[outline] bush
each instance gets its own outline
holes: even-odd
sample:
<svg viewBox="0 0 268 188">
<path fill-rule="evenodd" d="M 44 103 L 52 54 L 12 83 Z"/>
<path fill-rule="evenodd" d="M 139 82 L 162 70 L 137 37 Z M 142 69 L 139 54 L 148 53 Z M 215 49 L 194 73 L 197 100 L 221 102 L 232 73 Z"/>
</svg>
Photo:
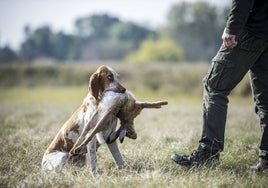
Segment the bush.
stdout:
<svg viewBox="0 0 268 188">
<path fill-rule="evenodd" d="M 184 60 L 184 52 L 182 48 L 177 46 L 174 42 L 173 42 L 169 40 L 163 39 L 157 41 L 147 40 L 141 44 L 141 47 L 135 52 L 131 54 L 127 57 L 127 60 L 137 62 L 147 63 L 148 62 L 178 62 Z"/>
</svg>

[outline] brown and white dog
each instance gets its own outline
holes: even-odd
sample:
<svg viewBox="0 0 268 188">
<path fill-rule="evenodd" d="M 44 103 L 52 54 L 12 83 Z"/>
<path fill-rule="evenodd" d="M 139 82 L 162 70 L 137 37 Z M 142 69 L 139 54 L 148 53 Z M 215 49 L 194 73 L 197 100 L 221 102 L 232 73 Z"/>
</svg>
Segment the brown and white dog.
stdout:
<svg viewBox="0 0 268 188">
<path fill-rule="evenodd" d="M 100 144 L 99 137 L 104 137 L 119 169 L 123 167 L 124 162 L 116 144 L 115 140 L 119 137 L 121 144 L 126 136 L 132 139 L 136 139 L 137 135 L 134 129 L 134 120 L 140 113 L 144 108 L 160 108 L 164 105 L 167 105 L 168 103 L 164 101 L 154 102 L 142 102 L 138 101 L 134 98 L 132 94 L 127 91 L 124 94 L 120 93 L 110 93 L 104 94 L 104 99 L 105 99 L 99 107 L 96 114 L 102 114 L 98 121 L 94 120 L 96 116 L 93 116 L 92 121 L 87 124 L 84 129 L 74 146 L 69 153 L 71 156 L 80 155 L 83 151 L 86 145 L 88 149 L 90 160 L 90 166 L 93 173 L 96 169 L 96 150 L 99 145 L 97 141 L 98 140 Z M 117 130 L 114 129 L 116 125 L 110 124 L 109 119 L 117 117 L 120 119 L 121 125 Z M 107 102 L 110 104 L 108 110 L 104 110 L 104 113 L 99 113 L 103 111 L 103 104 L 107 104 Z M 109 129 L 109 128 L 113 127 L 113 132 L 109 131 L 108 137 L 105 130 Z M 108 95 L 112 96 L 112 100 Z M 110 101 L 104 102 L 108 99 Z M 96 140 L 95 134 L 97 136 L 97 140 Z"/>
<path fill-rule="evenodd" d="M 51 170 L 69 163 L 79 165 L 85 165 L 86 153 L 89 153 L 90 162 L 90 166 L 93 173 L 96 171 L 96 151 L 99 146 L 106 143 L 118 167 L 121 168 L 125 165 L 115 140 L 119 137 L 122 143 L 125 136 L 135 139 L 137 136 L 133 126 L 134 118 L 140 113 L 143 108 L 159 108 L 163 105 L 167 104 L 167 102 L 159 102 L 153 103 L 141 102 L 137 102 L 133 96 L 119 83 L 118 75 L 112 68 L 105 66 L 100 66 L 90 78 L 89 85 L 89 91 L 81 106 L 76 110 L 63 126 L 47 149 L 43 157 L 42 164 L 42 168 L 45 170 Z M 117 118 L 119 118 L 121 122 L 121 126 L 117 129 Z"/>
</svg>

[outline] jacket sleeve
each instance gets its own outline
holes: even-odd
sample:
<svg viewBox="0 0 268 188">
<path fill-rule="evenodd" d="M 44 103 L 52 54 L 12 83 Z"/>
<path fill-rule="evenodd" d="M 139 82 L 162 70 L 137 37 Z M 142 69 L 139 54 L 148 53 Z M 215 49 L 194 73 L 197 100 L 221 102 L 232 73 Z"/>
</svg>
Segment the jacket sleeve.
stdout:
<svg viewBox="0 0 268 188">
<path fill-rule="evenodd" d="M 226 32 L 229 34 L 237 35 L 243 28 L 248 20 L 249 14 L 253 6 L 254 2 L 254 0 L 232 0 L 232 7 L 229 14 L 226 26 Z"/>
</svg>

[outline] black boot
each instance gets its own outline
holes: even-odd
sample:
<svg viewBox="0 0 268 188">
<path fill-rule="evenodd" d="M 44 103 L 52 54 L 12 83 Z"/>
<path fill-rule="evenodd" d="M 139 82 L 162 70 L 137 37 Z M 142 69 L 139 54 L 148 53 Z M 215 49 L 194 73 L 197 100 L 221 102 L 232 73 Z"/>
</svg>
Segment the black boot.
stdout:
<svg viewBox="0 0 268 188">
<path fill-rule="evenodd" d="M 218 151 L 215 152 L 215 151 L 208 150 L 205 146 L 200 145 L 197 150 L 196 150 L 192 153 L 189 155 L 172 154 L 171 159 L 178 164 L 182 166 L 188 167 L 195 166 L 199 166 L 209 164 L 215 164 L 219 163 L 220 152 Z"/>
</svg>

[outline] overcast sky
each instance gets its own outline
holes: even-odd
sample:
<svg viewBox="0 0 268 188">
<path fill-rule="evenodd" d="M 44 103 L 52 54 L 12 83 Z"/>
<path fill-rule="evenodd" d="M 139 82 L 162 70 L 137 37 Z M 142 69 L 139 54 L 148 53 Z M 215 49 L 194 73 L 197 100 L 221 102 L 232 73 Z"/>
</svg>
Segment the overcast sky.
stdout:
<svg viewBox="0 0 268 188">
<path fill-rule="evenodd" d="M 139 23 L 148 25 L 152 27 L 157 27 L 162 25 L 165 23 L 168 11 L 172 5 L 183 0 L 108 0 L 0 0 L 0 46 L 3 46 L 7 44 L 13 48 L 18 48 L 19 45 L 24 38 L 23 31 L 24 25 L 29 24 L 33 29 L 44 25 L 48 25 L 55 31 L 62 30 L 69 33 L 72 33 L 74 29 L 74 21 L 79 17 L 100 13 L 106 13 L 118 17 L 124 21 L 133 21 Z M 222 6 L 231 4 L 231 0 L 205 0 L 213 4 Z M 192 2 L 199 0 L 184 0 Z"/>
</svg>

